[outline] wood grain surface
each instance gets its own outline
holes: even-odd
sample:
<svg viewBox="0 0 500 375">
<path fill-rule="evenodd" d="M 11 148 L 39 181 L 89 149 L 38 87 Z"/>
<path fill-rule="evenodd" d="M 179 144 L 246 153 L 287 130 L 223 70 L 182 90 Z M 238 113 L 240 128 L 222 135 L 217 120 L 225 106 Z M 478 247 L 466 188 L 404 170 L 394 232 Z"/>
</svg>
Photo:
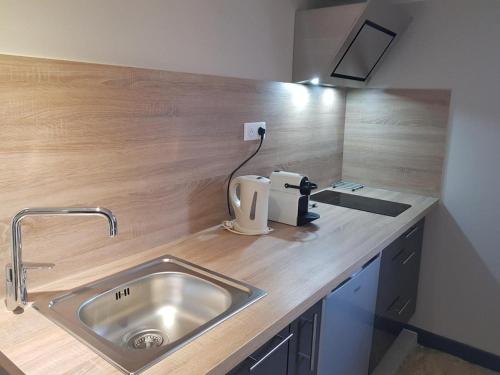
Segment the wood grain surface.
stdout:
<svg viewBox="0 0 500 375">
<path fill-rule="evenodd" d="M 355 194 L 410 204 L 412 207 L 397 217 L 390 217 L 319 203 L 315 210 L 322 217 L 306 227 L 295 227 L 271 223 L 275 231 L 266 236 L 242 236 L 214 227 L 172 243 L 122 257 L 91 267 L 86 267 L 64 278 L 37 288 L 31 296 L 36 299 L 37 293 L 69 289 L 163 255 L 170 254 L 228 276 L 251 284 L 268 292 L 267 296 L 207 332 L 144 372 L 145 375 L 181 375 L 224 374 L 285 327 L 362 266 L 367 261 L 415 224 L 435 206 L 437 199 L 410 194 L 365 188 Z M 66 374 L 117 375 L 121 373 L 84 344 L 31 308 L 16 316 L 0 306 L 0 350 L 28 375 Z"/>
<path fill-rule="evenodd" d="M 446 153 L 447 132 L 450 98 L 450 90 L 408 90 L 350 89 L 347 95 L 346 117 L 342 176 L 344 180 L 359 182 L 370 186 L 433 196 L 440 196 L 444 161 Z"/>
<path fill-rule="evenodd" d="M 0 353 L 0 375 L 24 375 L 24 373 L 20 370 L 1 352 Z"/>
<path fill-rule="evenodd" d="M 21 208 L 57 206 L 102 206 L 111 209 L 119 220 L 119 236 L 114 239 L 107 238 L 107 224 L 101 218 L 27 218 L 23 225 L 24 260 L 56 263 L 56 269 L 29 272 L 30 288 L 71 275 L 84 267 L 89 268 L 140 252 L 216 224 L 226 218 L 224 189 L 227 175 L 257 147 L 258 142 L 243 142 L 243 122 L 267 121 L 268 133 L 260 154 L 241 170 L 241 174 L 268 174 L 277 168 L 303 173 L 323 187 L 340 177 L 345 107 L 345 91 L 337 89 L 131 68 L 0 55 L 0 113 L 1 123 L 0 152 L 0 271 L 9 260 L 10 220 Z"/>
</svg>

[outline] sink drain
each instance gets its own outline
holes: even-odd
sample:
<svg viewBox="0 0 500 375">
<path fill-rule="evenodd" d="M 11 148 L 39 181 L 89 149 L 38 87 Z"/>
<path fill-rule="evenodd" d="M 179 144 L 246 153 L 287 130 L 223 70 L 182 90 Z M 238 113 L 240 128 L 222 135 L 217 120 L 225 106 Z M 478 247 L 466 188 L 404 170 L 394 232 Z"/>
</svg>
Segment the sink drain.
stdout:
<svg viewBox="0 0 500 375">
<path fill-rule="evenodd" d="M 128 340 L 128 346 L 134 349 L 149 349 L 159 347 L 164 343 L 164 341 L 168 342 L 168 338 L 165 340 L 164 337 L 165 336 L 161 331 L 155 330 L 142 330 L 133 334 Z"/>
</svg>

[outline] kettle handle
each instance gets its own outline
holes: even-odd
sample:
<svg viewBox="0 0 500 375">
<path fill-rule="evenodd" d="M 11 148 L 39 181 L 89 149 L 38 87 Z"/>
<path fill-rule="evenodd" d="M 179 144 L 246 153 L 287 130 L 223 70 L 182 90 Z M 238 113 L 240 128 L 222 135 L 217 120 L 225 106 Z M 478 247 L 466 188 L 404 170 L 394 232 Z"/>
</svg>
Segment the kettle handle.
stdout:
<svg viewBox="0 0 500 375">
<path fill-rule="evenodd" d="M 237 187 L 237 186 L 241 184 L 239 176 L 231 182 L 229 189 L 229 193 L 231 205 L 236 214 L 236 211 L 240 212 L 241 210 L 241 203 L 240 198 L 239 200 L 236 193 Z"/>
</svg>

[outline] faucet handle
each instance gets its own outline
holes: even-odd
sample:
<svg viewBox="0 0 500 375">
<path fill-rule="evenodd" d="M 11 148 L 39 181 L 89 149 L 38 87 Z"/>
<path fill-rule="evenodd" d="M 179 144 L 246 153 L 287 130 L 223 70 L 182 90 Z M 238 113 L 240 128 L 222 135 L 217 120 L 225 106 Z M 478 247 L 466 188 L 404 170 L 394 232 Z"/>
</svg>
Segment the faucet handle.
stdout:
<svg viewBox="0 0 500 375">
<path fill-rule="evenodd" d="M 22 265 L 21 269 L 22 269 L 21 277 L 23 288 L 21 288 L 21 296 L 23 301 L 28 301 L 27 290 L 27 272 L 28 270 L 32 270 L 51 269 L 55 267 L 55 264 L 51 263 L 26 262 L 23 262 Z"/>
<path fill-rule="evenodd" d="M 55 267 L 55 264 L 53 263 L 47 263 L 29 262 L 23 262 L 22 266 L 24 270 L 34 270 L 47 269 L 51 269 Z"/>
<path fill-rule="evenodd" d="M 5 267 L 6 275 L 6 280 L 5 284 L 6 288 L 6 297 L 5 302 L 8 309 L 12 311 L 18 311 L 22 312 L 23 306 L 27 302 L 23 302 L 23 305 L 17 303 L 16 289 L 14 277 L 14 270 L 12 264 L 8 263 Z M 21 278 L 22 286 L 19 290 L 21 297 L 22 301 L 27 301 L 27 291 L 26 284 L 27 274 L 27 270 L 47 269 L 51 269 L 55 267 L 55 264 L 51 263 L 23 262 L 21 266 Z"/>
</svg>

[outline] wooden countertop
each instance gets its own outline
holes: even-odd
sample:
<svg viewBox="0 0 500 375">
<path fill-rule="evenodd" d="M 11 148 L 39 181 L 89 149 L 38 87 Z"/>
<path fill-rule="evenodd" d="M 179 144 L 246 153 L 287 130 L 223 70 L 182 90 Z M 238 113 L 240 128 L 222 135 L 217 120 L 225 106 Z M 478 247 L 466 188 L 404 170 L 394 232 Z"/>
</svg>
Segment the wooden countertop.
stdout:
<svg viewBox="0 0 500 375">
<path fill-rule="evenodd" d="M 0 375 L 23 375 L 23 373 L 1 352 L 0 352 Z"/>
<path fill-rule="evenodd" d="M 166 254 L 173 255 L 228 276 L 251 284 L 268 292 L 267 296 L 214 328 L 144 372 L 144 374 L 196 375 L 201 374 L 224 374 L 328 293 L 353 272 L 428 213 L 438 200 L 433 198 L 369 188 L 364 188 L 356 194 L 406 203 L 413 206 L 395 218 L 318 203 L 318 207 L 312 210 L 322 215 L 313 225 L 299 228 L 273 223 L 274 232 L 265 236 L 242 236 L 214 227 L 169 244 L 72 275 L 31 292 L 33 298 L 42 291 L 66 290 Z M 22 315 L 13 315 L 1 305 L 0 310 L 0 350 L 26 374 L 117 374 L 121 373 L 89 348 L 29 306 Z"/>
</svg>

